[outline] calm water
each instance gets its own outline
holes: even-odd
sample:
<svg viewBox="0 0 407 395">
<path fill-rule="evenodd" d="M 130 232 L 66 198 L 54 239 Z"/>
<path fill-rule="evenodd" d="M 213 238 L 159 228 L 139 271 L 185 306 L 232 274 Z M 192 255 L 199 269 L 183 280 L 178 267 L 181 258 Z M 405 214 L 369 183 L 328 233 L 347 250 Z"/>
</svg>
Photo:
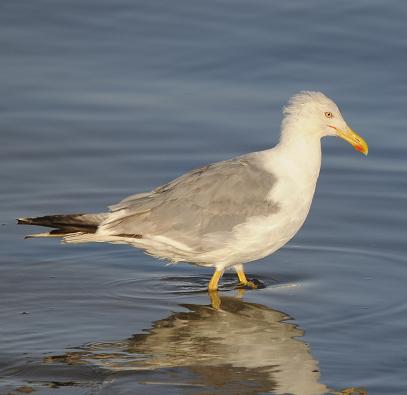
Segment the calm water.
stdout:
<svg viewBox="0 0 407 395">
<path fill-rule="evenodd" d="M 0 279 L 0 394 L 34 390 L 36 394 L 280 394 L 308 395 L 333 394 L 348 387 L 362 387 L 370 394 L 405 394 L 407 390 L 407 239 L 407 136 L 406 132 L 407 84 L 407 4 L 403 1 L 234 1 L 132 1 L 126 0 L 1 1 L 0 7 L 0 213 L 1 225 Z M 348 123 L 370 143 L 370 157 L 364 158 L 343 142 L 332 138 L 324 141 L 324 163 L 311 213 L 302 231 L 285 249 L 248 267 L 249 274 L 267 284 L 264 289 L 241 293 L 234 289 L 234 276 L 225 276 L 221 293 L 222 311 L 212 309 L 205 288 L 211 272 L 184 264 L 170 267 L 129 247 L 108 245 L 66 246 L 55 240 L 22 240 L 25 233 L 35 230 L 14 225 L 17 216 L 102 210 L 130 193 L 145 191 L 202 164 L 269 147 L 277 141 L 282 107 L 290 95 L 302 89 L 322 90 L 338 102 Z"/>
</svg>

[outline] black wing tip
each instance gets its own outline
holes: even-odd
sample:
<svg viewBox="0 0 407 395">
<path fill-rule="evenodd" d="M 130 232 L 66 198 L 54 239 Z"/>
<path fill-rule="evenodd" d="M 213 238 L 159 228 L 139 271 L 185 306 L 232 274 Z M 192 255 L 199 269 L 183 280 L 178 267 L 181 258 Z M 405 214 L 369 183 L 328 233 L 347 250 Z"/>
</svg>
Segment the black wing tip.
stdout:
<svg viewBox="0 0 407 395">
<path fill-rule="evenodd" d="M 23 217 L 21 218 L 17 218 L 16 220 L 18 225 L 19 224 L 31 224 L 31 218 Z"/>
</svg>

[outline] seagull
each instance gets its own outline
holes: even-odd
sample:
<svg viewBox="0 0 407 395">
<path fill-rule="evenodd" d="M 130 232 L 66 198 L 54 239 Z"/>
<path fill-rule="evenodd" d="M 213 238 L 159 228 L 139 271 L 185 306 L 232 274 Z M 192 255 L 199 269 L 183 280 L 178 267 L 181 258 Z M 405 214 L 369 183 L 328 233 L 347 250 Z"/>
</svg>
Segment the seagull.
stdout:
<svg viewBox="0 0 407 395">
<path fill-rule="evenodd" d="M 52 231 L 26 236 L 31 237 L 60 237 L 67 243 L 104 242 L 129 245 L 143 250 L 150 255 L 173 263 L 186 262 L 200 266 L 215 268 L 208 286 L 208 291 L 216 291 L 224 271 L 229 268 L 235 268 L 241 287 L 256 288 L 256 284 L 246 278 L 243 265 L 270 255 L 286 244 L 301 228 L 309 212 L 321 166 L 321 138 L 327 136 L 339 136 L 364 155 L 368 155 L 368 144 L 348 126 L 336 104 L 321 92 L 303 91 L 292 97 L 284 109 L 279 142 L 274 148 L 250 153 L 193 170 L 149 192 L 132 195 L 109 207 L 109 212 L 53 215 L 19 218 L 16 223 L 51 227 Z"/>
</svg>

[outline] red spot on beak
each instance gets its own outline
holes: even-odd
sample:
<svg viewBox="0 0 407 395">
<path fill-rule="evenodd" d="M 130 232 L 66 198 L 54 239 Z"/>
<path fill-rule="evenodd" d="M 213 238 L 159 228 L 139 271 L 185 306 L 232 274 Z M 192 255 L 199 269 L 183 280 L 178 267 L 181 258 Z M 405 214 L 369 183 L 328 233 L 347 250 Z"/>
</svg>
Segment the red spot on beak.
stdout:
<svg viewBox="0 0 407 395">
<path fill-rule="evenodd" d="M 356 145 L 354 146 L 357 151 L 362 152 L 363 152 L 363 147 L 359 145 Z"/>
</svg>

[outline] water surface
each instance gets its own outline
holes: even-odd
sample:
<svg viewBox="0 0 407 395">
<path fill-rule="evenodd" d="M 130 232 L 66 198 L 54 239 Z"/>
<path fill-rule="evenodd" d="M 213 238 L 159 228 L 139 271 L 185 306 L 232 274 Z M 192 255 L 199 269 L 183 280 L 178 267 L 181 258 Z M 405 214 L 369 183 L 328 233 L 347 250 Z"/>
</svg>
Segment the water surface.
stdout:
<svg viewBox="0 0 407 395">
<path fill-rule="evenodd" d="M 92 1 L 3 1 L 0 7 L 0 87 L 0 180 L 1 251 L 0 256 L 0 394 L 33 390 L 38 394 L 332 394 L 347 388 L 363 388 L 370 394 L 405 394 L 407 370 L 406 236 L 407 160 L 406 116 L 407 8 L 402 0 L 349 2 L 295 1 L 278 4 L 270 1 Z M 302 89 L 322 90 L 338 102 L 345 118 L 369 143 L 370 155 L 365 159 L 342 141 L 331 138 L 323 142 L 324 163 L 311 213 L 301 232 L 283 250 L 247 267 L 249 275 L 265 283 L 265 289 L 242 292 L 235 289 L 234 275 L 225 276 L 220 293 L 221 310 L 213 309 L 205 288 L 211 272 L 186 265 L 169 266 L 129 247 L 108 245 L 60 245 L 57 240 L 22 240 L 25 234 L 34 230 L 14 225 L 18 216 L 105 210 L 106 206 L 132 193 L 143 192 L 201 165 L 272 146 L 277 141 L 282 107 L 290 95 Z"/>
</svg>

